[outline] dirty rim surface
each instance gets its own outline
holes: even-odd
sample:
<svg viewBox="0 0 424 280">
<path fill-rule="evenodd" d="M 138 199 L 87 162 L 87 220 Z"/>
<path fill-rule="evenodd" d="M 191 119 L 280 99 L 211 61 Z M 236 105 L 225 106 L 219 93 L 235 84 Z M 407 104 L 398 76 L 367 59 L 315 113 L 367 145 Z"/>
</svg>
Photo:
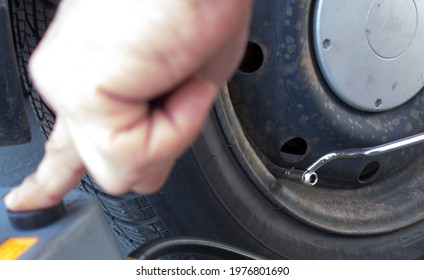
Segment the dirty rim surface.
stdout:
<svg viewBox="0 0 424 280">
<path fill-rule="evenodd" d="M 322 2 L 311 3 L 303 1 L 273 1 L 270 5 L 260 7 L 252 24 L 250 43 L 256 50 L 249 52 L 257 57 L 250 57 L 241 64 L 255 64 L 248 72 L 241 68 L 228 85 L 228 92 L 222 94 L 217 106 L 221 122 L 235 154 L 248 175 L 271 201 L 295 217 L 310 225 L 333 233 L 360 235 L 379 234 L 400 229 L 423 219 L 422 209 L 424 205 L 423 167 L 422 146 L 417 146 L 370 159 L 353 159 L 336 161 L 320 169 L 320 180 L 316 186 L 306 186 L 286 180 L 280 180 L 271 175 L 270 166 L 304 169 L 323 155 L 336 150 L 376 146 L 422 132 L 424 127 L 421 117 L 423 113 L 424 99 L 419 89 L 409 99 L 391 110 L 359 110 L 346 102 L 333 91 L 321 69 L 315 44 L 316 16 Z M 335 47 L 335 41 L 320 40 L 319 46 L 330 50 Z M 371 103 L 373 107 L 384 107 L 384 98 L 378 98 Z M 374 3 L 370 0 L 365 10 L 364 22 Z M 414 41 L 400 56 L 410 50 Z M 364 33 L 366 44 L 369 49 L 366 33 Z"/>
</svg>

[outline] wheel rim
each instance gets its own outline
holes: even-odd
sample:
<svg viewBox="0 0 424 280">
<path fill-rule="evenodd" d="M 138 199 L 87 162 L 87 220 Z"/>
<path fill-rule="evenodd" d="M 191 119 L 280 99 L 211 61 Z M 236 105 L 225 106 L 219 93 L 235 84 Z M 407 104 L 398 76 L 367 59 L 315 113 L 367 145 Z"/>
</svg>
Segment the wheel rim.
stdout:
<svg viewBox="0 0 424 280">
<path fill-rule="evenodd" d="M 333 233 L 360 235 L 379 234 L 400 229 L 423 219 L 424 193 L 422 170 L 423 162 L 421 158 L 422 145 L 366 160 L 360 159 L 345 160 L 331 164 L 320 170 L 320 182 L 317 187 L 305 186 L 290 181 L 275 179 L 266 166 L 275 165 L 285 168 L 304 168 L 322 155 L 335 150 L 374 146 L 422 132 L 424 127 L 421 117 L 424 100 L 421 91 L 389 111 L 387 106 L 378 113 L 359 110 L 344 102 L 327 84 L 327 78 L 323 75 L 313 46 L 314 38 L 314 17 L 318 3 L 307 1 L 275 1 L 266 6 L 256 5 L 248 50 L 239 71 L 228 84 L 228 92 L 222 94 L 217 106 L 217 111 L 227 137 L 237 158 L 249 176 L 268 198 L 287 212 L 310 225 Z"/>
</svg>

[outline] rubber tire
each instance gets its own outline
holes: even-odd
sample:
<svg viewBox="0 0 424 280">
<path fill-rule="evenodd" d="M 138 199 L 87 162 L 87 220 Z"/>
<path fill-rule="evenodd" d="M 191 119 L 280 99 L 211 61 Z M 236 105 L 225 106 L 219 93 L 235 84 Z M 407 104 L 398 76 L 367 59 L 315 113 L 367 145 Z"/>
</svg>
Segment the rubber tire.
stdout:
<svg viewBox="0 0 424 280">
<path fill-rule="evenodd" d="M 284 258 L 297 259 L 407 259 L 424 258 L 424 230 L 422 222 L 399 231 L 384 235 L 357 237 L 337 235 L 317 230 L 294 219 L 273 205 L 256 187 L 249 179 L 238 163 L 222 131 L 217 115 L 213 111 L 199 138 L 192 146 L 177 162 L 166 184 L 160 192 L 152 196 L 142 196 L 131 194 L 121 197 L 112 197 L 103 193 L 93 180 L 87 175 L 78 187 L 97 197 L 103 206 L 105 214 L 125 253 L 129 252 L 148 241 L 166 236 L 188 235 L 207 238 L 231 244 L 269 258 L 280 259 Z M 19 63 L 25 88 L 29 94 L 37 117 L 41 121 L 43 131 L 47 137 L 54 123 L 54 117 L 45 105 L 29 81 L 26 66 L 30 54 L 42 36 L 54 12 L 55 2 L 38 0 L 10 0 L 10 5 Z"/>
</svg>

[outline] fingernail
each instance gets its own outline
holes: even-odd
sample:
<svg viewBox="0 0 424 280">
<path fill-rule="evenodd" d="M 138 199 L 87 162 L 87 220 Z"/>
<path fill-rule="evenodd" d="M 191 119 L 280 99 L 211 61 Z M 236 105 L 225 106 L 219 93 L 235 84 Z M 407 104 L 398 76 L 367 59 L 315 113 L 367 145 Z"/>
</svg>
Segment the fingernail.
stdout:
<svg viewBox="0 0 424 280">
<path fill-rule="evenodd" d="M 6 207 L 6 208 L 11 209 L 13 209 L 13 204 L 17 201 L 18 197 L 18 191 L 17 189 L 13 189 L 6 195 L 4 199 Z"/>
</svg>

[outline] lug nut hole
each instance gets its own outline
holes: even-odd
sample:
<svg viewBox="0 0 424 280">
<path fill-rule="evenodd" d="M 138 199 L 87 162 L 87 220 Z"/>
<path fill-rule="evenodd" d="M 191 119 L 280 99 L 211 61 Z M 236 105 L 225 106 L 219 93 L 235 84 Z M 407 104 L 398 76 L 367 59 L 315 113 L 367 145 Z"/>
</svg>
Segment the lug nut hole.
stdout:
<svg viewBox="0 0 424 280">
<path fill-rule="evenodd" d="M 323 47 L 325 50 L 329 50 L 332 46 L 333 44 L 331 40 L 329 39 L 325 39 L 323 42 Z"/>
<path fill-rule="evenodd" d="M 257 44 L 252 42 L 248 42 L 244 57 L 239 67 L 239 71 L 243 72 L 244 73 L 253 73 L 259 70 L 261 67 L 264 61 L 264 55 L 261 47 Z"/>
<path fill-rule="evenodd" d="M 287 162 L 292 163 L 300 162 L 304 157 L 307 151 L 308 147 L 307 141 L 300 137 L 296 137 L 289 140 L 284 143 L 280 150 L 280 154 L 283 160 Z"/>
<path fill-rule="evenodd" d="M 375 107 L 378 109 L 382 107 L 381 106 L 383 105 L 383 100 L 381 99 L 377 99 L 375 103 Z"/>
<path fill-rule="evenodd" d="M 358 181 L 363 184 L 369 183 L 375 179 L 381 167 L 380 163 L 375 161 L 374 161 L 365 166 L 363 170 L 361 172 L 358 178 Z"/>
</svg>

